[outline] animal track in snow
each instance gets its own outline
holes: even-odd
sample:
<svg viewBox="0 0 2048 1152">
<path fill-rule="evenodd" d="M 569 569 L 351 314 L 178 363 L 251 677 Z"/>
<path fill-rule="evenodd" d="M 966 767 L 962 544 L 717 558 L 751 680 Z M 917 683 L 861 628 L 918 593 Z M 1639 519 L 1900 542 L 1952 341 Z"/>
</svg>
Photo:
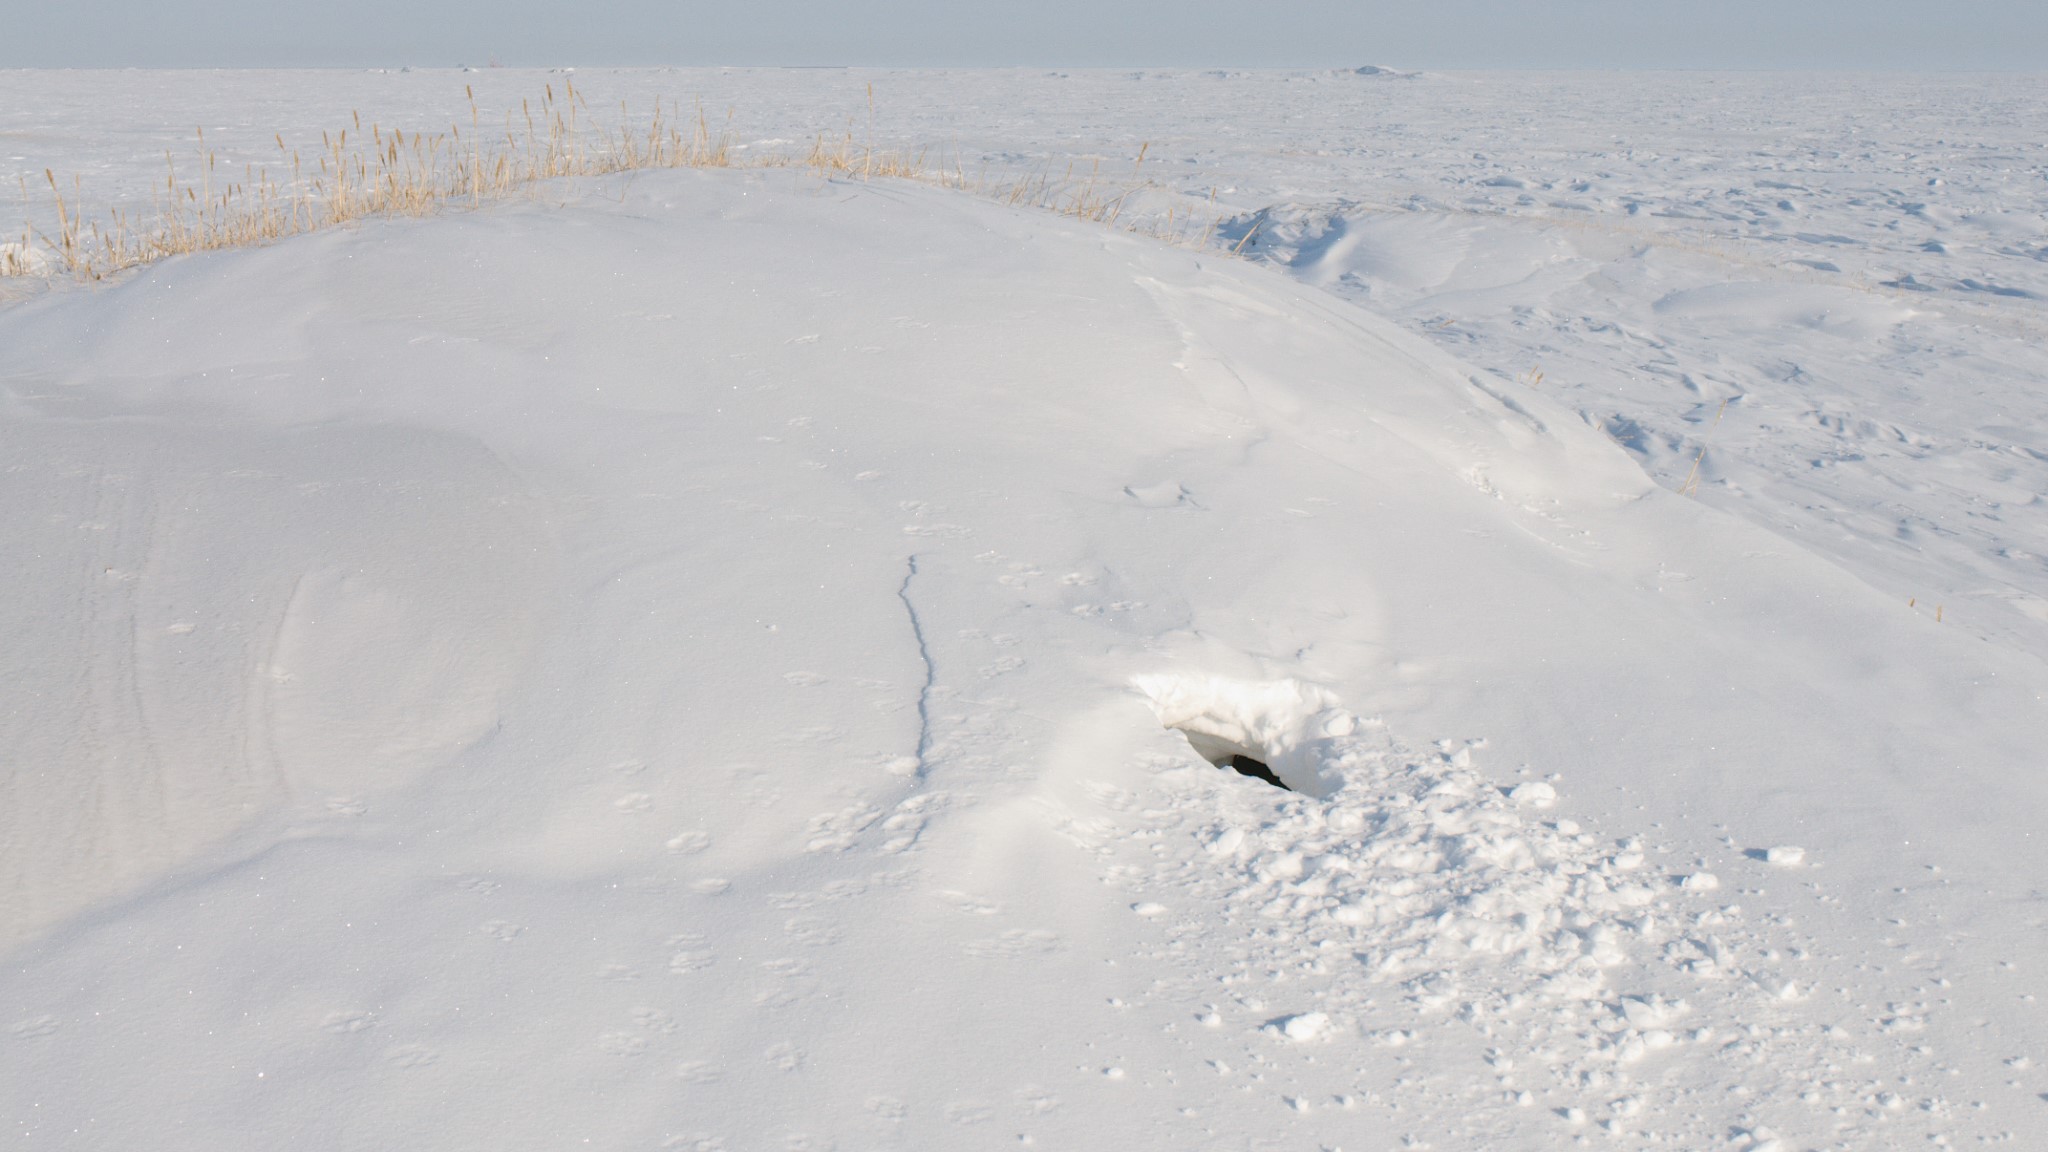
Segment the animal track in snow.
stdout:
<svg viewBox="0 0 2048 1152">
<path fill-rule="evenodd" d="M 937 895 L 960 911 L 966 913 L 976 915 L 992 915 L 1000 912 L 1000 907 L 994 902 L 959 891 L 949 890 L 941 890 Z"/>
<path fill-rule="evenodd" d="M 51 1015 L 43 1015 L 18 1022 L 10 1027 L 10 1032 L 16 1039 L 34 1039 L 50 1035 L 60 1030 L 63 1024 L 58 1017 Z"/>
<path fill-rule="evenodd" d="M 784 957 L 761 962 L 760 968 L 773 982 L 757 993 L 752 1001 L 758 1009 L 783 1009 L 817 999 L 824 993 L 814 976 L 809 962 L 796 958 Z"/>
<path fill-rule="evenodd" d="M 709 847 L 711 840 L 708 835 L 700 831 L 686 831 L 669 839 L 665 846 L 667 851 L 674 854 L 693 854 L 701 852 Z"/>
<path fill-rule="evenodd" d="M 723 1074 L 721 1070 L 713 1061 L 685 1061 L 677 1065 L 675 1072 L 676 1077 L 686 1083 L 705 1085 L 717 1083 Z"/>
<path fill-rule="evenodd" d="M 422 1044 L 407 1044 L 395 1047 L 387 1051 L 385 1058 L 388 1063 L 401 1068 L 418 1068 L 428 1066 L 438 1061 L 438 1052 Z"/>
<path fill-rule="evenodd" d="M 962 949 L 967 955 L 979 958 L 1004 959 L 1047 955 L 1064 949 L 1064 944 L 1056 933 L 1044 930 L 1010 929 L 995 937 L 965 943 Z"/>
<path fill-rule="evenodd" d="M 784 925 L 784 932 L 794 943 L 812 947 L 828 946 L 837 943 L 843 935 L 835 922 L 821 917 L 799 916 L 787 920 Z"/>
<path fill-rule="evenodd" d="M 808 827 L 811 837 L 804 848 L 808 852 L 844 852 L 852 847 L 858 834 L 883 817 L 881 810 L 865 804 L 856 804 L 835 812 L 816 815 L 810 821 Z"/>
<path fill-rule="evenodd" d="M 337 1010 L 327 1014 L 320 1023 L 321 1030 L 332 1033 L 341 1034 L 359 1033 L 375 1027 L 377 1022 L 374 1014 L 366 1011 L 358 1010 Z"/>
<path fill-rule="evenodd" d="M 1025 666 L 1026 662 L 1023 658 L 1014 656 L 1001 658 L 978 669 L 978 674 L 986 679 L 991 679 L 1016 670 Z"/>
<path fill-rule="evenodd" d="M 709 967 L 716 962 L 716 953 L 705 946 L 705 938 L 695 933 L 685 933 L 670 937 L 665 943 L 673 951 L 669 961 L 670 972 L 683 973 L 698 971 Z"/>
<path fill-rule="evenodd" d="M 648 1044 L 647 1038 L 630 1033 L 613 1031 L 601 1034 L 597 1040 L 597 1045 L 601 1051 L 611 1055 L 623 1057 L 637 1057 L 646 1051 Z"/>
<path fill-rule="evenodd" d="M 951 1122 L 961 1125 L 975 1125 L 989 1122 L 995 1118 L 995 1109 L 985 1104 L 971 1101 L 958 1101 L 947 1105 L 944 1110 L 946 1116 Z"/>
<path fill-rule="evenodd" d="M 1033 1085 L 1026 1085 L 1015 1090 L 1015 1096 L 1022 1112 L 1028 1115 L 1042 1115 L 1058 1110 L 1061 1105 L 1060 1099 L 1052 1093 Z"/>
<path fill-rule="evenodd" d="M 633 1009 L 631 1015 L 636 1024 L 647 1031 L 663 1034 L 675 1033 L 680 1026 L 670 1013 L 658 1008 L 642 1006 Z"/>
</svg>

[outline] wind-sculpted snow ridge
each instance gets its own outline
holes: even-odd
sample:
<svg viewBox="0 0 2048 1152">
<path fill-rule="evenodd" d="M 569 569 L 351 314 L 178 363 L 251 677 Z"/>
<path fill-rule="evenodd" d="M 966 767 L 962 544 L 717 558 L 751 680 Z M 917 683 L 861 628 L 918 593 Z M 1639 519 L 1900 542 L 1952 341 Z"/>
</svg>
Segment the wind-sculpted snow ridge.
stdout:
<svg viewBox="0 0 2048 1152">
<path fill-rule="evenodd" d="M 1620 204 L 1596 205 L 1544 164 L 1529 161 L 1465 175 L 1443 188 L 1373 203 L 1346 197 L 1278 201 L 1220 223 L 1216 242 L 1332 292 L 1365 302 L 1507 383 L 1552 395 L 1604 430 L 1662 484 L 1756 521 L 1824 553 L 1910 607 L 2021 650 L 2039 653 L 2048 612 L 2048 571 L 2039 541 L 2048 535 L 2048 458 L 2039 393 L 2027 383 L 2048 370 L 2039 336 L 2048 289 L 2039 189 L 2018 191 L 2019 212 L 1930 176 L 1912 193 L 1870 188 L 1867 176 L 1780 171 L 1739 186 L 1637 188 Z"/>
</svg>

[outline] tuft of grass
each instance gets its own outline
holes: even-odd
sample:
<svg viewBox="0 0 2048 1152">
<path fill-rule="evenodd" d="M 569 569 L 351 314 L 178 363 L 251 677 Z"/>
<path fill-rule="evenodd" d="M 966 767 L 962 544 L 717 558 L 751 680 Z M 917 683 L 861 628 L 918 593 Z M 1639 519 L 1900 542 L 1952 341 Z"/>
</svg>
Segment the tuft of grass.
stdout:
<svg viewBox="0 0 2048 1152">
<path fill-rule="evenodd" d="M 724 167 L 732 163 L 730 134 L 713 132 L 700 106 L 692 118 L 658 102 L 647 119 L 637 124 L 623 107 L 617 127 L 600 124 L 573 85 L 565 84 L 559 97 L 551 84 L 537 103 L 523 100 L 517 118 L 508 112 L 501 127 L 485 130 L 470 89 L 470 128 L 452 125 L 444 133 L 408 132 L 372 122 L 366 133 L 358 113 L 348 128 L 322 135 L 319 151 L 305 156 L 276 136 L 277 168 L 246 166 L 240 179 L 223 179 L 202 130 L 197 135 L 196 163 L 184 172 L 170 153 L 148 217 L 138 221 L 117 209 L 102 222 L 87 219 L 67 197 L 53 173 L 44 172 L 55 206 L 56 232 L 25 226 L 21 241 L 0 246 L 0 277 L 55 273 L 93 280 L 168 256 L 253 245 L 375 217 L 425 216 L 455 205 L 475 206 L 506 198 L 546 180 L 657 168 Z"/>
<path fill-rule="evenodd" d="M 659 102 L 639 121 L 622 101 L 616 123 L 602 122 L 571 82 L 558 95 L 553 85 L 488 130 L 469 87 L 469 125 L 451 124 L 445 132 L 409 132 L 352 116 L 350 127 L 322 135 L 319 150 L 304 155 L 276 135 L 277 167 L 246 165 L 238 179 L 224 176 L 200 129 L 195 156 L 184 169 L 166 152 L 164 176 L 147 215 L 137 218 L 118 210 L 91 220 L 79 209 L 83 187 L 74 179 L 69 197 L 53 172 L 44 172 L 57 226 L 53 234 L 26 224 L 18 242 L 0 243 L 0 277 L 65 275 L 94 281 L 168 256 L 250 246 L 374 218 L 424 216 L 452 207 L 476 207 L 529 192 L 544 181 L 656 169 L 749 167 L 802 169 L 828 179 L 902 179 L 930 183 L 1179 243 L 1190 243 L 1195 214 L 1175 205 L 1126 224 L 1127 209 L 1155 185 L 1143 178 L 1144 145 L 1127 179 L 1104 178 L 1100 159 L 1082 174 L 1072 162 L 1057 179 L 1047 170 L 1009 179 L 969 178 L 961 161 L 933 163 L 929 152 L 880 149 L 874 145 L 875 103 L 870 84 L 865 138 L 856 143 L 853 122 L 831 139 L 820 132 L 804 153 L 753 153 L 741 159 L 729 127 L 715 131 L 700 102 L 687 116 L 677 104 Z M 1213 217 L 1194 241 L 1205 244 L 1216 225 Z"/>
</svg>

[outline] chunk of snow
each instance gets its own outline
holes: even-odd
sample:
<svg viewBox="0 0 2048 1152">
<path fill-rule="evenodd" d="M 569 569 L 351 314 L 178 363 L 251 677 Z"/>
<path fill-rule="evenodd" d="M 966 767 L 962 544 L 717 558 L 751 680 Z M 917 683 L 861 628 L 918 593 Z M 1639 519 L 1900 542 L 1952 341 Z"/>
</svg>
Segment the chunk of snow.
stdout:
<svg viewBox="0 0 2048 1152">
<path fill-rule="evenodd" d="M 1331 1022 L 1326 1013 L 1314 1011 L 1281 1017 L 1269 1022 L 1261 1029 L 1295 1042 L 1311 1041 L 1325 1034 Z"/>
</svg>

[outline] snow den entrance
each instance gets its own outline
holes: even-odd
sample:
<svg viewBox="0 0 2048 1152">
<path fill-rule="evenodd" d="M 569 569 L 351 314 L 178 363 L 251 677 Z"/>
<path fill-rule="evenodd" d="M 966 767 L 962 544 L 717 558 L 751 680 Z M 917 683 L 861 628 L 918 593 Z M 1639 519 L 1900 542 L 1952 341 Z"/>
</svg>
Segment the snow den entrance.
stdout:
<svg viewBox="0 0 2048 1152">
<path fill-rule="evenodd" d="M 1260 682 L 1179 673 L 1137 677 L 1133 684 L 1146 694 L 1161 724 L 1182 733 L 1194 751 L 1209 762 L 1287 790 L 1320 796 L 1319 747 L 1328 737 L 1348 734 L 1352 724 L 1349 714 L 1336 710 L 1334 697 L 1321 688 L 1290 679 Z"/>
<path fill-rule="evenodd" d="M 1243 775 L 1255 778 L 1277 787 L 1289 788 L 1260 756 L 1268 754 L 1262 750 L 1252 751 L 1230 741 L 1220 739 L 1203 732 L 1179 728 L 1192 748 L 1206 760 L 1215 765 L 1232 769 Z"/>
</svg>

